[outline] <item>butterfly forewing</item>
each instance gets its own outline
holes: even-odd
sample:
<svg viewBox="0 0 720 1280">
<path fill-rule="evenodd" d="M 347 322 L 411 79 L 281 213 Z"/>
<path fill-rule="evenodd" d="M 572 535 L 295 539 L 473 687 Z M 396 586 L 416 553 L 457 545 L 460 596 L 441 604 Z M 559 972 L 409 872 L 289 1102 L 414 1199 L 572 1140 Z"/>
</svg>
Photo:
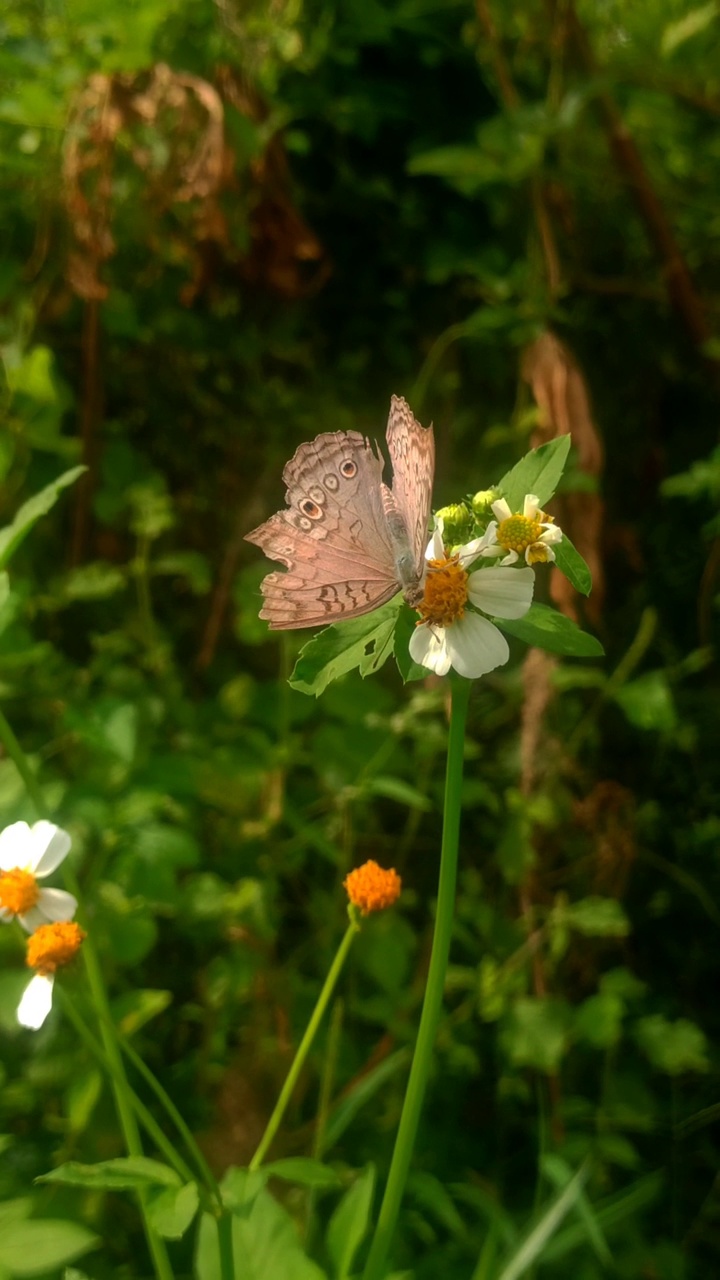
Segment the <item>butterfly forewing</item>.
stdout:
<svg viewBox="0 0 720 1280">
<path fill-rule="evenodd" d="M 421 575 L 428 535 L 435 457 L 433 427 L 424 428 L 415 418 L 406 401 L 400 397 L 392 396 L 386 436 L 393 469 L 392 493 L 407 528 L 419 575 Z"/>
</svg>

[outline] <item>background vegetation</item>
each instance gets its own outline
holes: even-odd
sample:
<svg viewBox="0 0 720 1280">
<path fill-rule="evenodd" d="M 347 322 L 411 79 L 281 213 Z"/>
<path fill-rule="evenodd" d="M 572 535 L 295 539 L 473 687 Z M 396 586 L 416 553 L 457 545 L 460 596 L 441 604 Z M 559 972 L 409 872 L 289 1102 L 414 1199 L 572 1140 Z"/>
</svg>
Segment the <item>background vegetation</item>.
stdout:
<svg viewBox="0 0 720 1280">
<path fill-rule="evenodd" d="M 597 586 L 582 620 L 602 637 L 607 662 L 555 661 L 534 653 L 478 683 L 471 706 L 458 921 L 436 1071 L 394 1261 L 418 1278 L 489 1276 L 536 1208 L 591 1153 L 592 1227 L 574 1217 L 546 1249 L 539 1275 L 689 1280 L 720 1268 L 718 988 L 720 692 L 717 673 L 720 315 L 720 30 L 716 5 L 528 0 L 513 6 L 467 0 L 273 0 L 272 4 L 201 0 L 9 0 L 0 17 L 2 523 L 24 499 L 78 461 L 89 469 L 19 550 L 0 617 L 0 697 L 58 820 L 72 832 L 85 909 L 124 1029 L 185 1113 L 217 1172 L 251 1156 L 344 926 L 343 875 L 368 856 L 399 869 L 406 889 L 399 909 L 375 919 L 359 939 L 337 1004 L 276 1146 L 277 1154 L 326 1154 L 343 1176 L 372 1162 L 386 1172 L 424 980 L 436 878 L 445 736 L 444 689 L 434 680 L 402 687 L 396 673 L 336 683 L 316 702 L 286 686 L 300 636 L 270 637 L 257 615 L 264 562 L 241 537 L 282 503 L 281 464 L 319 430 L 357 428 L 381 436 L 392 391 L 438 434 L 437 506 L 492 484 L 531 443 L 570 429 L 577 455 L 556 514 L 592 565 Z M 14 1009 L 26 979 L 18 936 L 1 931 L 2 1197 L 31 1196 L 35 1214 L 81 1220 L 104 1240 L 81 1264 L 94 1279 L 148 1274 L 144 1241 L 128 1200 L 32 1184 L 56 1163 L 122 1154 L 112 1103 L 97 1065 L 60 1009 L 35 1036 L 17 1028 Z M 0 758 L 0 822 L 32 816 L 15 765 Z M 177 1276 L 191 1273 L 190 1237 L 170 1247 Z M 62 985 L 79 1009 L 87 999 L 80 966 Z M 303 1227 L 307 1196 L 284 1188 L 284 1204 Z M 571 615 L 581 607 L 547 577 L 547 595 Z"/>
</svg>

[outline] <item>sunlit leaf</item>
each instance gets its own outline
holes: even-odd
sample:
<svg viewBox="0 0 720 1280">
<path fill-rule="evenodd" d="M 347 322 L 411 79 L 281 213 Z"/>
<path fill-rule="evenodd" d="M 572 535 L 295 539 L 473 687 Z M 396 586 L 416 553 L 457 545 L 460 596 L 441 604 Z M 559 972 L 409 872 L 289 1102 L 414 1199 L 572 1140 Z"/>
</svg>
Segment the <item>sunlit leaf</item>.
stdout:
<svg viewBox="0 0 720 1280">
<path fill-rule="evenodd" d="M 560 655 L 587 658 L 603 656 L 603 647 L 595 637 L 583 631 L 569 618 L 546 605 L 534 602 L 527 614 L 518 620 L 494 619 L 500 629 L 532 646 Z"/>
<path fill-rule="evenodd" d="M 570 435 L 562 435 L 527 453 L 497 484 L 496 488 L 501 496 L 505 497 L 512 511 L 522 511 L 523 502 L 526 495 L 534 494 L 542 507 L 551 499 L 562 475 L 570 448 Z"/>
</svg>

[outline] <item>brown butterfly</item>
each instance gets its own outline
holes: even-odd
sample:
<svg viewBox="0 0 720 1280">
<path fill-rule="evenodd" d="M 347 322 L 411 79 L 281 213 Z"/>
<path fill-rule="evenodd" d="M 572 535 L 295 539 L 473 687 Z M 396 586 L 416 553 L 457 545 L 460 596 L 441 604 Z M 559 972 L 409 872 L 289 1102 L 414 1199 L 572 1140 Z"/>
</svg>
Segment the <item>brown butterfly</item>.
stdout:
<svg viewBox="0 0 720 1280">
<path fill-rule="evenodd" d="M 283 470 L 287 507 L 245 536 L 247 540 L 261 547 L 268 557 L 286 565 L 287 572 L 270 573 L 262 583 L 264 604 L 260 614 L 274 630 L 310 627 L 357 617 L 379 607 L 401 590 L 409 604 L 416 605 L 422 597 L 434 464 L 434 430 L 420 426 L 403 398 L 392 396 L 386 437 L 393 469 L 392 488 L 383 483 L 384 459 L 359 432 L 328 432 L 300 445 Z"/>
</svg>

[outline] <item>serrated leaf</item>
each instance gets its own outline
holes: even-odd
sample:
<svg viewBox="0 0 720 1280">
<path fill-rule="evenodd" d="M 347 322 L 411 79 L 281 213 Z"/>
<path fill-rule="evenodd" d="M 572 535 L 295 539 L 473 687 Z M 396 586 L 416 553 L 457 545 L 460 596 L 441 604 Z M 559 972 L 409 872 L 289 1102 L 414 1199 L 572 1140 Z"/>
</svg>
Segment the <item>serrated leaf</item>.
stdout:
<svg viewBox="0 0 720 1280">
<path fill-rule="evenodd" d="M 565 656 L 589 658 L 604 656 L 603 647 L 595 637 L 583 631 L 569 618 L 546 605 L 535 603 L 521 619 L 511 620 L 494 618 L 496 625 L 503 631 L 535 647 Z"/>
<path fill-rule="evenodd" d="M 99 1238 L 84 1227 L 65 1220 L 29 1220 L 6 1223 L 0 1229 L 0 1268 L 5 1268 L 14 1277 L 29 1277 L 53 1271 L 88 1252 L 100 1244 Z"/>
<path fill-rule="evenodd" d="M 499 482 L 496 487 L 501 496 L 505 498 L 513 511 L 521 511 L 524 499 L 527 494 L 535 494 L 541 508 L 552 498 L 563 472 L 571 444 L 569 434 L 556 438 L 527 453 Z"/>
<path fill-rule="evenodd" d="M 173 1187 L 180 1187 L 180 1177 L 170 1166 L 146 1157 L 136 1157 L 118 1158 L 92 1164 L 84 1164 L 77 1162 L 68 1162 L 49 1172 L 36 1178 L 36 1182 L 46 1183 L 55 1182 L 67 1185 L 87 1187 L 97 1190 L 137 1190 L 159 1185 Z"/>
<path fill-rule="evenodd" d="M 302 648 L 289 682 L 292 688 L 309 695 L 319 696 L 331 682 L 358 667 L 363 677 L 379 669 L 390 655 L 400 596 L 374 612 L 357 619 L 327 627 Z"/>
<path fill-rule="evenodd" d="M 28 500 L 20 507 L 11 523 L 0 531 L 0 569 L 6 565 L 17 548 L 36 522 L 54 506 L 58 499 L 62 490 L 72 484 L 87 468 L 83 466 L 77 466 L 67 471 Z"/>
<path fill-rule="evenodd" d="M 327 1248 L 334 1265 L 335 1280 L 348 1280 L 356 1253 L 368 1229 L 375 1182 L 375 1167 L 369 1164 L 346 1193 L 336 1208 L 330 1220 L 327 1231 Z"/>
<path fill-rule="evenodd" d="M 555 563 L 574 588 L 583 595 L 588 596 L 592 588 L 592 577 L 588 565 L 567 536 L 563 534 L 562 541 L 553 548 L 555 555 Z"/>
</svg>

